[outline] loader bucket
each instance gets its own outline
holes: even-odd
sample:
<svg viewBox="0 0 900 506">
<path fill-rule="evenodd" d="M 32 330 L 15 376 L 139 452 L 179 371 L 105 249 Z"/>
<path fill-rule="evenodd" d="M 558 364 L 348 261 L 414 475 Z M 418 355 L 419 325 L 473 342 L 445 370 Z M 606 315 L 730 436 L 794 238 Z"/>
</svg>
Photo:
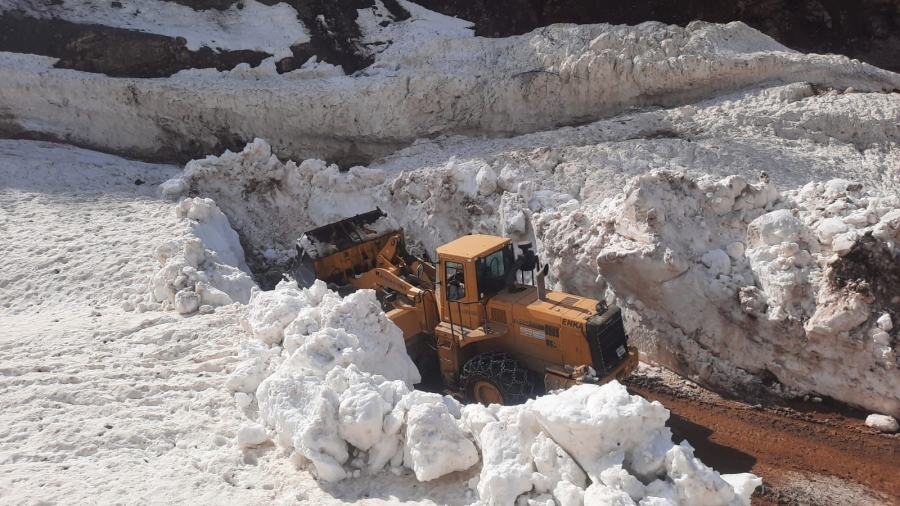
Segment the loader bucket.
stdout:
<svg viewBox="0 0 900 506">
<path fill-rule="evenodd" d="M 297 243 L 298 256 L 291 271 L 300 286 L 309 286 L 317 279 L 340 285 L 346 285 L 351 277 L 368 271 L 375 267 L 378 253 L 389 238 L 402 232 L 398 225 L 380 209 L 361 214 L 308 231 L 301 236 Z"/>
</svg>

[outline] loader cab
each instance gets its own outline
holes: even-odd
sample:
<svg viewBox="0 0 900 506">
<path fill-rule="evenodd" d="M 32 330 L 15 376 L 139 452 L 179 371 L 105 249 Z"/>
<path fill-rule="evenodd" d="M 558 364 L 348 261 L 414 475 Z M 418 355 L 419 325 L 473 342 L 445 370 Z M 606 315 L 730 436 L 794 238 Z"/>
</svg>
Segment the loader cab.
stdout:
<svg viewBox="0 0 900 506">
<path fill-rule="evenodd" d="M 511 242 L 508 238 L 473 234 L 458 239 L 438 248 L 438 274 L 439 282 L 438 297 L 441 310 L 441 320 L 454 325 L 460 325 L 467 328 L 476 328 L 483 324 L 485 313 L 484 300 L 498 292 L 505 286 L 506 275 L 512 268 L 515 260 Z"/>
</svg>

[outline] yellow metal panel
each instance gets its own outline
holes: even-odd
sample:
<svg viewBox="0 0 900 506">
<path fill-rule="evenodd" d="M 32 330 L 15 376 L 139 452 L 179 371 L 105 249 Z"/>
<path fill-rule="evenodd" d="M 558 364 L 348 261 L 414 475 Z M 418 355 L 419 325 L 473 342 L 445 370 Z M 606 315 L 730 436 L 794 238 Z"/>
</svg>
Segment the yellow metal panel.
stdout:
<svg viewBox="0 0 900 506">
<path fill-rule="evenodd" d="M 483 256 L 493 252 L 509 243 L 510 239 L 501 237 L 479 234 L 471 234 L 457 239 L 437 248 L 437 252 L 441 257 L 448 256 L 457 258 L 470 259 Z"/>
<path fill-rule="evenodd" d="M 408 339 L 424 331 L 423 324 L 425 320 L 425 316 L 423 312 L 423 308 L 404 307 L 402 308 L 394 309 L 386 313 L 387 317 L 402 330 L 404 339 Z"/>
</svg>

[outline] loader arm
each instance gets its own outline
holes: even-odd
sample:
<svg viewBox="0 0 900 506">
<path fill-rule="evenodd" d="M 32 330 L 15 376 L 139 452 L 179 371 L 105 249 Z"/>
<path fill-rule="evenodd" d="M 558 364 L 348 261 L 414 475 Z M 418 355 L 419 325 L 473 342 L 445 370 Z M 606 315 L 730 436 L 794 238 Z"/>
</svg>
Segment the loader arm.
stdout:
<svg viewBox="0 0 900 506">
<path fill-rule="evenodd" d="M 358 277 L 349 280 L 351 285 L 359 289 L 389 289 L 402 295 L 409 299 L 414 300 L 420 298 L 425 291 L 416 287 L 405 281 L 385 268 L 375 268 L 364 273 Z"/>
</svg>

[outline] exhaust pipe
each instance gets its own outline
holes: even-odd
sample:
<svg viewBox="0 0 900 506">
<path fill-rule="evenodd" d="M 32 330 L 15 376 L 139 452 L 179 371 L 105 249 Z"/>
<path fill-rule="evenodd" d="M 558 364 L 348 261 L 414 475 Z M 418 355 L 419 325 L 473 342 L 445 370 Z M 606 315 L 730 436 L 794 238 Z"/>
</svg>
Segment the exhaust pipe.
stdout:
<svg viewBox="0 0 900 506">
<path fill-rule="evenodd" d="M 547 301 L 546 297 L 545 276 L 547 275 L 549 268 L 549 264 L 545 264 L 542 269 L 538 272 L 536 281 L 537 287 L 537 291 L 538 299 L 542 301 Z"/>
</svg>

